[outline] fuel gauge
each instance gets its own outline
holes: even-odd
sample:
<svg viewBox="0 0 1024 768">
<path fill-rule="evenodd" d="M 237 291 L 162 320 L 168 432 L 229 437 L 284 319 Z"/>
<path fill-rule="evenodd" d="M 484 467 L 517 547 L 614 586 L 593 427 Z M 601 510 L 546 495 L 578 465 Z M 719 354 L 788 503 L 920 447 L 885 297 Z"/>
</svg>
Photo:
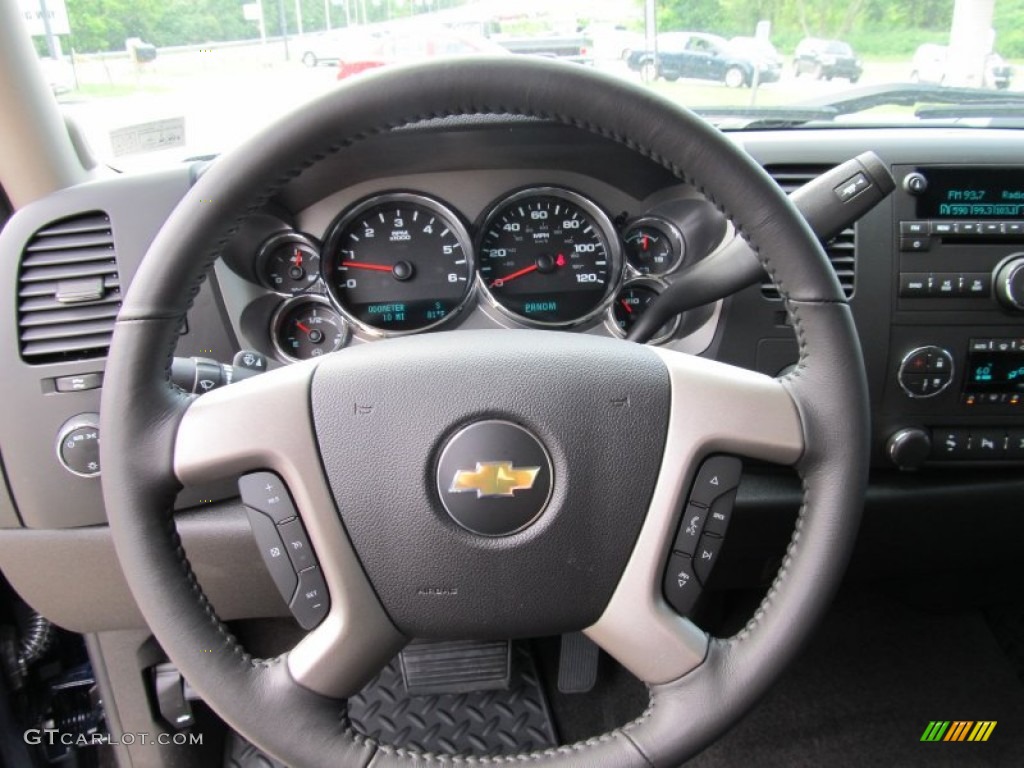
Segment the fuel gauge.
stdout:
<svg viewBox="0 0 1024 768">
<path fill-rule="evenodd" d="M 620 289 L 608 311 L 607 324 L 616 335 L 625 337 L 637 321 L 666 286 L 662 281 L 647 277 L 630 280 Z M 658 344 L 670 339 L 679 328 L 681 318 L 677 316 L 660 328 L 649 343 Z"/>
<path fill-rule="evenodd" d="M 311 288 L 320 276 L 320 250 L 318 244 L 311 238 L 296 232 L 278 233 L 267 239 L 261 247 L 257 259 L 259 278 L 267 288 L 284 295 L 297 295 Z"/>
<path fill-rule="evenodd" d="M 318 357 L 341 348 L 348 339 L 348 327 L 344 320 L 323 296 L 312 295 L 300 297 L 284 302 L 275 313 L 272 323 L 273 342 L 276 351 L 281 358 L 288 361 L 298 361 Z"/>
<path fill-rule="evenodd" d="M 628 264 L 637 274 L 656 276 L 663 275 L 676 269 L 682 261 L 685 253 L 684 241 L 678 229 L 670 222 L 659 217 L 648 216 L 634 220 L 624 232 L 623 239 Z"/>
</svg>

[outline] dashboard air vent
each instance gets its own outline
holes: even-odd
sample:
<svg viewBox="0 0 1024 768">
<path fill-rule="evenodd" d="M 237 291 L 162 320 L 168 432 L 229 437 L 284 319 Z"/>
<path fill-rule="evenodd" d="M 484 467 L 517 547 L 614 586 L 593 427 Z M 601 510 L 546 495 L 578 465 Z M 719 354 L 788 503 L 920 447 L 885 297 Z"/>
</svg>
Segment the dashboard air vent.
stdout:
<svg viewBox="0 0 1024 768">
<path fill-rule="evenodd" d="M 851 297 L 854 291 L 855 279 L 856 237 L 852 225 L 841 232 L 824 246 L 825 252 L 833 266 L 846 297 Z M 781 188 L 788 194 L 822 173 L 830 169 L 830 166 L 818 166 L 796 165 L 794 166 L 767 166 L 765 169 Z M 777 290 L 767 278 L 761 284 L 762 293 L 765 298 L 776 300 L 780 298 Z"/>
<path fill-rule="evenodd" d="M 110 220 L 104 212 L 91 212 L 53 222 L 36 232 L 26 245 L 22 255 L 18 286 L 18 321 L 21 356 L 26 362 L 37 364 L 102 357 L 108 350 L 116 317 L 121 303 L 121 293 Z"/>
</svg>

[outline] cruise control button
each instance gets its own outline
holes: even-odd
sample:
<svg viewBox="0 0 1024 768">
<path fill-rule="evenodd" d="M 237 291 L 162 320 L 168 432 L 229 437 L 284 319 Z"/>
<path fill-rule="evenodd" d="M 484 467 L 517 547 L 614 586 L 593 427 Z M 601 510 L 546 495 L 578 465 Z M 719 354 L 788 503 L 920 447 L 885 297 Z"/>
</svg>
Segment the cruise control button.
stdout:
<svg viewBox="0 0 1024 768">
<path fill-rule="evenodd" d="M 282 523 L 298 515 L 284 482 L 274 472 L 253 472 L 241 477 L 238 482 L 238 486 L 243 503 L 247 506 L 258 510 L 266 514 L 276 523 Z"/>
<path fill-rule="evenodd" d="M 696 605 L 701 593 L 701 589 L 693 570 L 693 562 L 691 557 L 674 552 L 670 557 L 666 570 L 663 583 L 663 591 L 667 602 L 682 616 L 689 616 Z"/>
<path fill-rule="evenodd" d="M 324 579 L 319 567 L 314 566 L 300 572 L 298 587 L 289 607 L 294 617 L 303 629 L 310 630 L 319 624 L 327 614 L 329 605 L 328 593 Z"/>
<path fill-rule="evenodd" d="M 736 496 L 736 492 L 734 491 L 716 499 L 710 508 L 704 527 L 705 533 L 724 536 L 728 527 L 733 511 Z"/>
<path fill-rule="evenodd" d="M 706 459 L 699 470 L 690 497 L 689 502 L 708 507 L 715 499 L 738 486 L 742 470 L 742 464 L 740 460 L 734 457 L 724 456 L 717 456 Z"/>
<path fill-rule="evenodd" d="M 694 570 L 701 584 L 706 584 L 712 568 L 717 560 L 724 538 L 705 533 L 701 538 L 694 556 Z"/>
<path fill-rule="evenodd" d="M 279 525 L 279 533 L 294 567 L 296 571 L 301 571 L 317 564 L 313 551 L 300 520 L 296 519 Z"/>
<path fill-rule="evenodd" d="M 258 511 L 251 509 L 247 509 L 250 526 L 264 562 L 274 582 L 286 603 L 291 601 L 297 584 L 297 577 L 277 528 L 270 518 Z"/>
<path fill-rule="evenodd" d="M 673 550 L 690 555 L 695 551 L 704 527 L 708 509 L 691 504 L 685 510 L 673 546 Z"/>
</svg>

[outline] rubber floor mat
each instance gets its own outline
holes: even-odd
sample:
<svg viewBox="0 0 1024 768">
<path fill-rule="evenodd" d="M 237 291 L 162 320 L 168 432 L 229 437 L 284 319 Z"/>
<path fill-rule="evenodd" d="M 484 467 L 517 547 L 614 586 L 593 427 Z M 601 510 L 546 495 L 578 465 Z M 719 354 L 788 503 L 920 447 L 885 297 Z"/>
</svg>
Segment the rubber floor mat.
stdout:
<svg viewBox="0 0 1024 768">
<path fill-rule="evenodd" d="M 419 752 L 481 756 L 495 756 L 551 748 L 557 744 L 553 723 L 532 655 L 527 647 L 514 643 L 512 651 L 512 674 L 509 689 L 411 697 L 405 692 L 399 660 L 395 659 L 357 695 L 348 700 L 349 716 L 355 730 L 379 743 Z"/>
<path fill-rule="evenodd" d="M 460 694 L 408 696 L 403 682 L 399 658 L 395 659 L 358 694 L 348 700 L 349 717 L 355 730 L 379 743 L 423 753 L 474 756 L 497 756 L 551 748 L 557 744 L 553 722 L 532 654 L 525 645 L 512 644 L 511 686 L 506 690 L 484 691 Z M 225 749 L 225 768 L 286 768 L 236 734 L 231 734 Z"/>
</svg>

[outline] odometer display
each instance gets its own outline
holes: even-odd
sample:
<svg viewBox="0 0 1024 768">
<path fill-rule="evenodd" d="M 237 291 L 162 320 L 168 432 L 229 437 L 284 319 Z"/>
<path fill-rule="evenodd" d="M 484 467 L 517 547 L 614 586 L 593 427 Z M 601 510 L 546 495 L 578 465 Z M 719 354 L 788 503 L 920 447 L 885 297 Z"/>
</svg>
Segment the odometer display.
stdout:
<svg viewBox="0 0 1024 768">
<path fill-rule="evenodd" d="M 596 316 L 610 301 L 621 275 L 621 251 L 611 223 L 599 208 L 578 194 L 558 188 L 537 188 L 522 191 L 500 202 L 487 217 L 480 236 L 479 271 L 482 286 L 495 304 L 517 320 L 533 325 L 562 327 L 579 324 Z"/>
<path fill-rule="evenodd" d="M 330 228 L 324 251 L 324 274 L 328 289 L 345 316 L 356 325 L 372 333 L 391 335 L 424 330 L 443 323 L 461 310 L 471 293 L 474 264 L 469 236 L 455 213 L 430 198 L 407 193 L 394 193 L 365 201 L 338 219 Z"/>
</svg>

